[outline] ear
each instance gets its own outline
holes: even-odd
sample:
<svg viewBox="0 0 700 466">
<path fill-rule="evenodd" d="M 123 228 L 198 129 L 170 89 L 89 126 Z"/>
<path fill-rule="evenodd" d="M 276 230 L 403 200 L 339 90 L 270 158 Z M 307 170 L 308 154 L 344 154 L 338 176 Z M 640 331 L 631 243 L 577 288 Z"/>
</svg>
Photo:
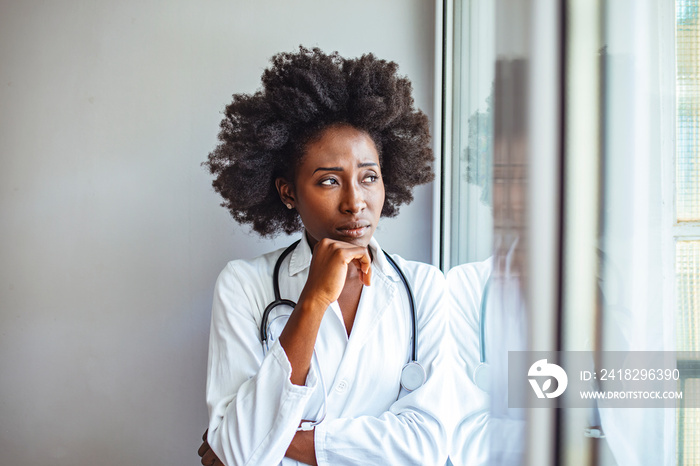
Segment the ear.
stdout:
<svg viewBox="0 0 700 466">
<path fill-rule="evenodd" d="M 293 185 L 288 181 L 284 178 L 279 177 L 275 181 L 275 185 L 281 200 L 287 207 L 291 209 L 295 207 L 295 198 Z"/>
</svg>

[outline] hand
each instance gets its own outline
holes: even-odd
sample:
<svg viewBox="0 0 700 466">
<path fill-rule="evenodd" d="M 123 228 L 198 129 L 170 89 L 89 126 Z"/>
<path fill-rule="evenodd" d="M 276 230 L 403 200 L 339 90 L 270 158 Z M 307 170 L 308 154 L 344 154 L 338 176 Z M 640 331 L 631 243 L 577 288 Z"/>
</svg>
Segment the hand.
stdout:
<svg viewBox="0 0 700 466">
<path fill-rule="evenodd" d="M 298 431 L 295 435 L 291 443 L 286 452 L 285 456 L 290 458 L 313 466 L 317 465 L 317 462 L 315 454 L 314 430 L 309 431 Z"/>
<path fill-rule="evenodd" d="M 299 300 L 310 299 L 321 303 L 324 311 L 330 303 L 337 300 L 342 291 L 348 276 L 348 267 L 352 265 L 358 269 L 360 281 L 369 287 L 371 280 L 371 259 L 367 247 L 362 247 L 341 241 L 324 238 L 315 245 L 308 278 Z"/>
<path fill-rule="evenodd" d="M 291 444 L 287 451 L 286 456 L 311 465 L 317 465 L 315 456 L 314 439 L 314 431 L 305 431 L 296 433 Z M 202 438 L 203 442 L 198 451 L 198 454 L 201 458 L 202 465 L 207 466 L 224 466 L 220 460 L 211 449 L 207 441 L 207 429 Z"/>
<path fill-rule="evenodd" d="M 296 306 L 279 337 L 279 341 L 287 356 L 292 368 L 290 380 L 295 385 L 304 385 L 310 368 L 310 364 L 318 331 L 324 314 L 330 303 L 338 299 L 346 283 L 348 276 L 348 267 L 352 264 L 359 272 L 359 278 L 363 284 L 369 285 L 371 277 L 371 259 L 367 248 L 325 238 L 315 245 L 308 278 L 299 298 Z"/>
<path fill-rule="evenodd" d="M 223 464 L 210 447 L 207 441 L 207 437 L 208 429 L 206 430 L 202 438 L 203 442 L 198 451 L 198 455 L 201 457 L 201 461 L 202 465 L 207 466 L 224 466 Z"/>
</svg>

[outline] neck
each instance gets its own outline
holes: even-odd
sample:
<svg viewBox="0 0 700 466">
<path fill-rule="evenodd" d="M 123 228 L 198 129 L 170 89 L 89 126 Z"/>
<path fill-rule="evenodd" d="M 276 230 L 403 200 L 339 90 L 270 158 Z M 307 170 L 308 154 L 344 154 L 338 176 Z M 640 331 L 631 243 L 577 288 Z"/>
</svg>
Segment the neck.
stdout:
<svg viewBox="0 0 700 466">
<path fill-rule="evenodd" d="M 312 238 L 308 233 L 309 232 L 304 232 L 304 235 L 305 239 L 309 245 L 312 252 L 313 253 L 314 248 L 318 241 Z"/>
</svg>

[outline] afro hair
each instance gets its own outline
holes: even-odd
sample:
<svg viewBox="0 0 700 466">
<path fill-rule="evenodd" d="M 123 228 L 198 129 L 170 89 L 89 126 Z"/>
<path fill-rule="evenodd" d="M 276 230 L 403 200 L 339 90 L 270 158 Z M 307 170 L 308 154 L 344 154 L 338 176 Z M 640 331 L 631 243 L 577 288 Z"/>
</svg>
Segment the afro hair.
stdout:
<svg viewBox="0 0 700 466">
<path fill-rule="evenodd" d="M 347 124 L 369 134 L 377 148 L 385 191 L 385 201 L 381 216 L 393 217 L 398 214 L 398 206 L 413 201 L 412 187 L 433 181 L 432 165 L 434 158 L 431 147 L 428 119 L 424 113 L 414 108 L 411 83 L 407 78 L 397 75 L 398 65 L 367 54 L 355 59 L 341 58 L 338 53 L 326 54 L 317 48 L 309 49 L 300 46 L 297 53 L 279 53 L 271 59 L 272 65 L 262 75 L 262 89 L 252 94 L 233 94 L 233 101 L 225 108 L 225 116 L 220 125 L 219 143 L 204 164 L 215 177 L 213 187 L 224 199 L 222 206 L 226 207 L 237 222 L 251 224 L 254 231 L 264 236 L 299 231 L 303 226 L 296 210 L 288 210 L 280 200 L 275 184 L 278 176 L 293 180 L 294 170 L 304 153 L 306 145 L 332 125 Z"/>
</svg>

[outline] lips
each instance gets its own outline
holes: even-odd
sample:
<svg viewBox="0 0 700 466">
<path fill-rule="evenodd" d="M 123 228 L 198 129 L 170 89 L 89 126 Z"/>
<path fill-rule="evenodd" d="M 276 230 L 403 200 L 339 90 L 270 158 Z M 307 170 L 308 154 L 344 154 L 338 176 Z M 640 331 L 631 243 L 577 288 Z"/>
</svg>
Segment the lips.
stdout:
<svg viewBox="0 0 700 466">
<path fill-rule="evenodd" d="M 369 229 L 370 225 L 368 222 L 353 222 L 346 224 L 342 225 L 335 230 L 342 236 L 356 238 L 363 236 Z"/>
</svg>

